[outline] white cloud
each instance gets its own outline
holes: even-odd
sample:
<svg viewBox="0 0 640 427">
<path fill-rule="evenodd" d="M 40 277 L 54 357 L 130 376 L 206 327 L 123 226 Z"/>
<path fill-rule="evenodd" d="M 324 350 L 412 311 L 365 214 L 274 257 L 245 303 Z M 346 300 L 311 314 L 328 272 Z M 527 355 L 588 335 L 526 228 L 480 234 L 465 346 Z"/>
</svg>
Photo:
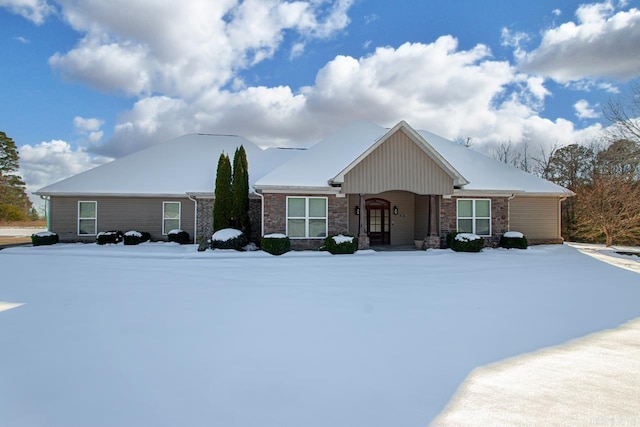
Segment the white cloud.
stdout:
<svg viewBox="0 0 640 427">
<path fill-rule="evenodd" d="M 84 132 L 89 132 L 96 131 L 100 129 L 104 122 L 102 120 L 95 118 L 84 118 L 79 116 L 75 116 L 73 120 L 73 124 L 77 131 Z"/>
<path fill-rule="evenodd" d="M 304 43 L 295 43 L 291 49 L 290 55 L 290 59 L 294 59 L 300 56 L 304 53 L 305 45 Z"/>
<path fill-rule="evenodd" d="M 0 7 L 6 7 L 14 13 L 18 14 L 38 25 L 44 24 L 45 18 L 55 12 L 54 7 L 48 4 L 46 0 L 0 0 Z"/>
<path fill-rule="evenodd" d="M 615 78 L 624 80 L 636 77 L 640 66 L 640 57 L 637 50 L 640 45 L 640 10 L 634 8 L 624 11 L 617 11 L 611 0 L 606 2 L 581 5 L 576 12 L 577 23 L 567 22 L 545 32 L 539 47 L 525 55 L 520 64 L 522 71 L 544 75 L 562 83 L 585 79 Z"/>
<path fill-rule="evenodd" d="M 104 91 L 114 91 L 142 97 L 157 93 L 172 97 L 197 97 L 202 91 L 222 87 L 234 79 L 238 70 L 245 69 L 271 56 L 281 46 L 286 32 L 293 32 L 304 40 L 329 37 L 349 24 L 347 12 L 353 0 L 340 0 L 329 2 L 312 0 L 291 2 L 279 0 L 224 0 L 220 1 L 194 0 L 177 4 L 172 2 L 154 3 L 151 8 L 148 0 L 113 0 L 109 2 L 94 0 L 82 1 L 60 0 L 61 14 L 73 28 L 84 35 L 78 45 L 68 52 L 58 52 L 50 58 L 49 64 L 69 80 L 82 82 Z M 301 53 L 301 43 L 292 50 L 293 55 Z"/>
<path fill-rule="evenodd" d="M 554 9 L 552 12 L 552 14 L 556 16 L 560 16 L 562 13 L 563 12 L 559 9 Z"/>
<path fill-rule="evenodd" d="M 456 38 L 445 36 L 429 44 L 407 43 L 397 47 L 377 48 L 373 54 L 363 57 L 337 56 L 318 71 L 314 86 L 302 88 L 298 94 L 287 86 L 271 87 L 239 87 L 233 90 L 210 89 L 188 100 L 163 96 L 150 97 L 139 100 L 131 110 L 122 115 L 111 140 L 91 148 L 97 152 L 116 157 L 151 144 L 187 133 L 202 132 L 240 134 L 261 145 L 299 145 L 314 142 L 346 123 L 358 119 L 366 119 L 390 127 L 400 120 L 406 120 L 416 128 L 430 130 L 448 138 L 471 137 L 475 147 L 489 146 L 493 143 L 510 140 L 515 144 L 527 141 L 533 146 L 549 147 L 557 143 L 563 145 L 594 137 L 602 129 L 598 124 L 578 130 L 573 123 L 563 119 L 550 120 L 539 117 L 540 109 L 549 93 L 542 78 L 519 73 L 509 62 L 495 60 L 486 46 L 478 45 L 468 50 L 459 50 Z"/>
<path fill-rule="evenodd" d="M 602 115 L 593 108 L 587 100 L 581 99 L 574 104 L 575 114 L 580 119 L 598 119 Z M 595 107 L 598 108 L 597 104 Z"/>
<path fill-rule="evenodd" d="M 92 156 L 82 149 L 73 149 L 69 143 L 61 140 L 54 140 L 33 145 L 24 145 L 19 147 L 20 163 L 20 173 L 27 185 L 27 191 L 32 192 L 45 186 L 92 168 L 111 160 L 110 158 L 98 156 Z M 37 198 L 31 196 L 32 201 L 37 202 Z"/>
<path fill-rule="evenodd" d="M 23 44 L 29 44 L 30 42 L 30 40 L 22 36 L 15 36 L 17 37 L 13 37 L 13 39 Z"/>
</svg>

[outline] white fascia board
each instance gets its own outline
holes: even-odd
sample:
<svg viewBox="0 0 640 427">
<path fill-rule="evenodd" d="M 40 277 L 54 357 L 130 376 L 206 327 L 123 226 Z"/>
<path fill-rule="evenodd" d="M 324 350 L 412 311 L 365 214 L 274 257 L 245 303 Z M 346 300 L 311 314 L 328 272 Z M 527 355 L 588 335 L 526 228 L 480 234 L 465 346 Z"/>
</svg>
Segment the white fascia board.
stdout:
<svg viewBox="0 0 640 427">
<path fill-rule="evenodd" d="M 269 193 L 276 194 L 288 194 L 286 193 L 294 194 L 325 194 L 334 195 L 340 192 L 340 187 L 313 187 L 291 186 L 255 186 L 254 189 L 258 192 L 265 194 Z"/>
<path fill-rule="evenodd" d="M 524 192 L 520 190 L 474 190 L 454 189 L 452 196 L 457 197 L 511 197 L 511 196 L 524 194 Z"/>
<path fill-rule="evenodd" d="M 169 198 L 187 198 L 189 193 L 176 193 L 172 194 L 168 193 L 100 193 L 88 193 L 66 192 L 38 192 L 33 194 L 52 197 L 81 197 L 85 198 L 96 197 L 112 197 L 135 198 L 158 198 L 162 197 Z"/>
</svg>

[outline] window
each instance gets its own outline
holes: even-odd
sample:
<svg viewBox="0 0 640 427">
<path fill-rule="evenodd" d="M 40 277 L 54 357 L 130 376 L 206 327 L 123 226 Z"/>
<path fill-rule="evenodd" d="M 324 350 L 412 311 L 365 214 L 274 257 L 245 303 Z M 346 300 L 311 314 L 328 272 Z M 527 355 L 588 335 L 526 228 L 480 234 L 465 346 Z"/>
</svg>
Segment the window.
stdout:
<svg viewBox="0 0 640 427">
<path fill-rule="evenodd" d="M 78 201 L 78 235 L 97 235 L 97 201 Z"/>
<path fill-rule="evenodd" d="M 457 199 L 457 232 L 473 233 L 482 236 L 491 236 L 491 203 L 490 199 Z"/>
<path fill-rule="evenodd" d="M 162 234 L 166 235 L 172 230 L 176 229 L 180 229 L 181 207 L 181 202 L 163 202 L 163 223 Z"/>
<path fill-rule="evenodd" d="M 323 238 L 327 236 L 327 197 L 287 197 L 287 235 L 291 238 Z"/>
</svg>

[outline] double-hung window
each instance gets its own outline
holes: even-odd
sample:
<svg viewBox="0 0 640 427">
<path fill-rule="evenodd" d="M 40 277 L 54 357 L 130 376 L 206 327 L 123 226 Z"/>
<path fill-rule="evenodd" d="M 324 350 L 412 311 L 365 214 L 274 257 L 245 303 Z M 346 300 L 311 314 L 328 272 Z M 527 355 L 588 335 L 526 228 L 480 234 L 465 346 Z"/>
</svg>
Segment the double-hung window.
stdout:
<svg viewBox="0 0 640 427">
<path fill-rule="evenodd" d="M 325 238 L 327 235 L 327 197 L 299 197 L 291 196 L 287 198 L 287 235 L 291 238 Z"/>
<path fill-rule="evenodd" d="M 457 232 L 472 233 L 481 236 L 491 236 L 491 199 L 457 199 Z"/>
<path fill-rule="evenodd" d="M 97 235 L 97 201 L 78 201 L 78 220 L 77 235 Z"/>
<path fill-rule="evenodd" d="M 172 230 L 176 229 L 180 229 L 181 224 L 180 220 L 181 216 L 181 202 L 163 202 L 163 213 L 162 234 L 166 235 Z"/>
</svg>

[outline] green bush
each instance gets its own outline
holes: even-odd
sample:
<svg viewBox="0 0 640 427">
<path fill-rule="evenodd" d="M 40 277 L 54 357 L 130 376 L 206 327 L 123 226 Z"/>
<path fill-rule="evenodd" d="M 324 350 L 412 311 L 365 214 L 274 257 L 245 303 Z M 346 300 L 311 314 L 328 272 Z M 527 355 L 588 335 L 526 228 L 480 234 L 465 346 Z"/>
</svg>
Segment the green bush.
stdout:
<svg viewBox="0 0 640 427">
<path fill-rule="evenodd" d="M 289 237 L 282 235 L 273 234 L 269 235 L 266 235 L 261 238 L 261 246 L 262 250 L 273 255 L 281 255 L 285 253 L 290 251 L 291 246 Z"/>
<path fill-rule="evenodd" d="M 35 246 L 48 245 L 52 245 L 58 243 L 60 237 L 55 233 L 47 231 L 33 234 L 31 236 L 32 245 Z"/>
<path fill-rule="evenodd" d="M 325 250 L 333 254 L 352 254 L 356 251 L 357 247 L 357 239 L 352 236 L 344 234 L 339 234 L 326 237 L 320 249 L 321 250 Z"/>
<path fill-rule="evenodd" d="M 132 230 L 125 233 L 123 238 L 124 240 L 124 245 L 137 245 L 141 243 L 149 241 L 151 237 L 149 232 L 140 232 Z"/>
<path fill-rule="evenodd" d="M 101 232 L 97 234 L 96 240 L 97 244 L 101 245 L 108 244 L 117 244 L 123 241 L 123 232 L 116 230 L 110 230 L 112 231 Z"/>
<path fill-rule="evenodd" d="M 528 242 L 526 238 L 522 233 L 514 232 L 508 232 L 501 236 L 499 243 L 499 247 L 510 249 L 512 248 L 521 249 L 527 249 L 528 245 Z"/>
<path fill-rule="evenodd" d="M 168 235 L 168 241 L 171 242 L 175 242 L 181 244 L 186 244 L 190 243 L 189 233 L 183 230 L 179 230 L 178 229 L 174 230 L 171 230 Z"/>
<path fill-rule="evenodd" d="M 485 247 L 485 239 L 474 234 L 468 233 L 452 232 L 447 234 L 446 239 L 447 248 L 448 247 L 457 252 L 479 252 Z"/>
<path fill-rule="evenodd" d="M 211 242 L 211 249 L 233 249 L 238 251 L 242 251 L 244 247 L 248 244 L 248 240 L 245 234 L 238 230 L 230 228 L 219 230 L 212 235 Z"/>
</svg>

